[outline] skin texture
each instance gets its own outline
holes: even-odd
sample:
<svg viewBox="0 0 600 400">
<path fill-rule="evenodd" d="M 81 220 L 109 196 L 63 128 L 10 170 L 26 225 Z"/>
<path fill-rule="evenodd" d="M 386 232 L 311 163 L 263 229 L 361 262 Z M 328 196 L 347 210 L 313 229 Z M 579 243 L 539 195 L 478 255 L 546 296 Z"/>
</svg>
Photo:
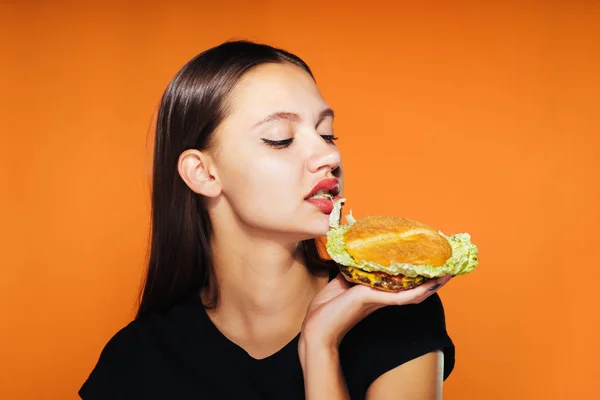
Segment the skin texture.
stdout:
<svg viewBox="0 0 600 400">
<path fill-rule="evenodd" d="M 298 241 L 325 235 L 328 229 L 328 215 L 304 200 L 312 188 L 324 178 L 338 178 L 343 191 L 343 176 L 339 149 L 326 137 L 333 134 L 333 117 L 326 112 L 329 108 L 309 74 L 291 64 L 267 64 L 255 68 L 242 77 L 228 98 L 228 115 L 217 129 L 215 146 L 208 151 L 188 150 L 181 155 L 178 167 L 180 176 L 192 190 L 205 197 L 214 232 L 211 242 L 220 294 L 220 303 L 216 309 L 208 311 L 210 318 L 223 334 L 256 358 L 264 358 L 278 351 L 300 333 L 299 354 L 305 378 L 307 399 L 342 399 L 348 396 L 337 353 L 339 345 L 346 332 L 368 314 L 385 305 L 418 303 L 435 292 L 427 290 L 438 282 L 444 284 L 449 278 L 431 281 L 415 289 L 393 294 L 381 292 L 364 286 L 352 286 L 341 275 L 328 284 L 328 274 L 311 275 L 298 253 Z M 435 383 L 440 377 L 436 362 L 414 361 L 389 372 L 395 378 L 421 382 L 432 390 L 419 397 L 408 397 L 382 375 L 372 386 L 372 399 L 386 398 L 386 393 L 397 398 L 436 399 L 440 392 Z M 269 146 L 261 139 L 274 140 L 294 139 L 289 147 L 275 148 Z M 287 114 L 265 122 L 269 115 L 282 112 Z"/>
<path fill-rule="evenodd" d="M 402 388 L 402 395 L 407 399 L 432 399 L 441 398 L 443 379 L 443 363 L 444 359 L 443 352 L 439 351 L 427 354 L 406 363 L 386 373 L 377 379 L 369 388 L 366 395 L 366 400 L 377 399 L 398 399 L 397 394 L 390 390 L 391 387 Z M 421 380 L 417 382 L 413 379 L 415 373 Z"/>
</svg>

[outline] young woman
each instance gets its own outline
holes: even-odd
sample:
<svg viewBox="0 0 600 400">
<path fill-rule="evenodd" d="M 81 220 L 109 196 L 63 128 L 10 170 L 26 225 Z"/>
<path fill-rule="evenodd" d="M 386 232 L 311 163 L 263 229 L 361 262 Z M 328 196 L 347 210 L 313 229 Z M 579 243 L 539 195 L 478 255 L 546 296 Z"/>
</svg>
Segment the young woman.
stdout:
<svg viewBox="0 0 600 400">
<path fill-rule="evenodd" d="M 309 67 L 297 56 L 269 46 L 242 41 L 228 42 L 199 54 L 179 71 L 163 94 L 157 121 L 154 155 L 152 202 L 152 237 L 148 271 L 137 318 L 108 341 L 94 370 L 79 392 L 83 400 L 106 399 L 440 399 L 443 382 L 454 366 L 454 346 L 446 331 L 443 307 L 436 291 L 451 278 L 445 277 L 405 292 L 392 294 L 346 283 L 333 263 L 320 258 L 315 239 L 327 233 L 332 203 L 309 198 L 320 188 L 342 194 L 343 180 L 340 152 L 334 143 L 333 112 L 320 94 Z"/>
</svg>

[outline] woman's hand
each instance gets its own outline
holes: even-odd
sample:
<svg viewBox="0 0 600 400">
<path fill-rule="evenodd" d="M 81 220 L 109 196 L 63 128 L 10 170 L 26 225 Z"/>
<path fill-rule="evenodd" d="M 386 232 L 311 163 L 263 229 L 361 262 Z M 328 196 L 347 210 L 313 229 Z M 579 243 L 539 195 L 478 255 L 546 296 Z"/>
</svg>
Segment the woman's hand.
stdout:
<svg viewBox="0 0 600 400">
<path fill-rule="evenodd" d="M 433 294 L 451 279 L 450 275 L 429 281 L 413 289 L 395 293 L 384 292 L 367 286 L 349 284 L 341 273 L 319 292 L 308 306 L 300 338 L 299 351 L 301 362 L 303 359 L 307 344 L 324 349 L 336 351 L 346 333 L 361 320 L 378 309 L 390 305 L 397 305 L 418 304 Z"/>
<path fill-rule="evenodd" d="M 340 363 L 338 348 L 344 336 L 351 328 L 368 315 L 378 309 L 388 305 L 403 305 L 420 303 L 433 294 L 450 280 L 452 276 L 447 276 L 427 282 L 413 289 L 396 293 L 388 293 L 362 285 L 350 285 L 342 275 L 338 274 L 336 278 L 327 284 L 314 298 L 308 307 L 299 340 L 298 351 L 304 377 L 306 399 L 313 400 L 321 399 L 334 400 L 348 400 L 349 396 Z"/>
</svg>

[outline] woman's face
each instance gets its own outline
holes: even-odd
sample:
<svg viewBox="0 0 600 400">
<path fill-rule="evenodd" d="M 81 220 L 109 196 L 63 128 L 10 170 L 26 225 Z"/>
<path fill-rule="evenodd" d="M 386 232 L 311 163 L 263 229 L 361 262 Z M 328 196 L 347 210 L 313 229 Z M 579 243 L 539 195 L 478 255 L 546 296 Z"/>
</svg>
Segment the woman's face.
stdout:
<svg viewBox="0 0 600 400">
<path fill-rule="evenodd" d="M 325 180 L 329 187 L 339 179 L 339 190 L 341 195 L 342 181 L 340 152 L 333 142 L 333 113 L 322 97 L 312 77 L 299 67 L 285 63 L 281 64 L 264 64 L 255 68 L 244 75 L 231 93 L 228 103 L 228 115 L 216 131 L 216 152 L 214 158 L 218 178 L 221 183 L 223 199 L 241 222 L 251 229 L 268 234 L 275 233 L 297 241 L 324 235 L 328 229 L 328 222 L 332 201 L 327 199 L 317 200 L 307 198 L 316 185 Z"/>
</svg>

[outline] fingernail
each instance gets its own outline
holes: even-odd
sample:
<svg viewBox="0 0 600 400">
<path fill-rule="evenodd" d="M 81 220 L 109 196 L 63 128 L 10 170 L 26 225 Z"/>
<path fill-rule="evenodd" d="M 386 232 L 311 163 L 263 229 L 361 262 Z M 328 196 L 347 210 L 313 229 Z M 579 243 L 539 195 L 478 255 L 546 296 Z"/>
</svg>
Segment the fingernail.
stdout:
<svg viewBox="0 0 600 400">
<path fill-rule="evenodd" d="M 434 291 L 440 287 L 442 285 L 438 283 L 439 284 L 436 284 L 429 289 L 429 291 Z"/>
</svg>

